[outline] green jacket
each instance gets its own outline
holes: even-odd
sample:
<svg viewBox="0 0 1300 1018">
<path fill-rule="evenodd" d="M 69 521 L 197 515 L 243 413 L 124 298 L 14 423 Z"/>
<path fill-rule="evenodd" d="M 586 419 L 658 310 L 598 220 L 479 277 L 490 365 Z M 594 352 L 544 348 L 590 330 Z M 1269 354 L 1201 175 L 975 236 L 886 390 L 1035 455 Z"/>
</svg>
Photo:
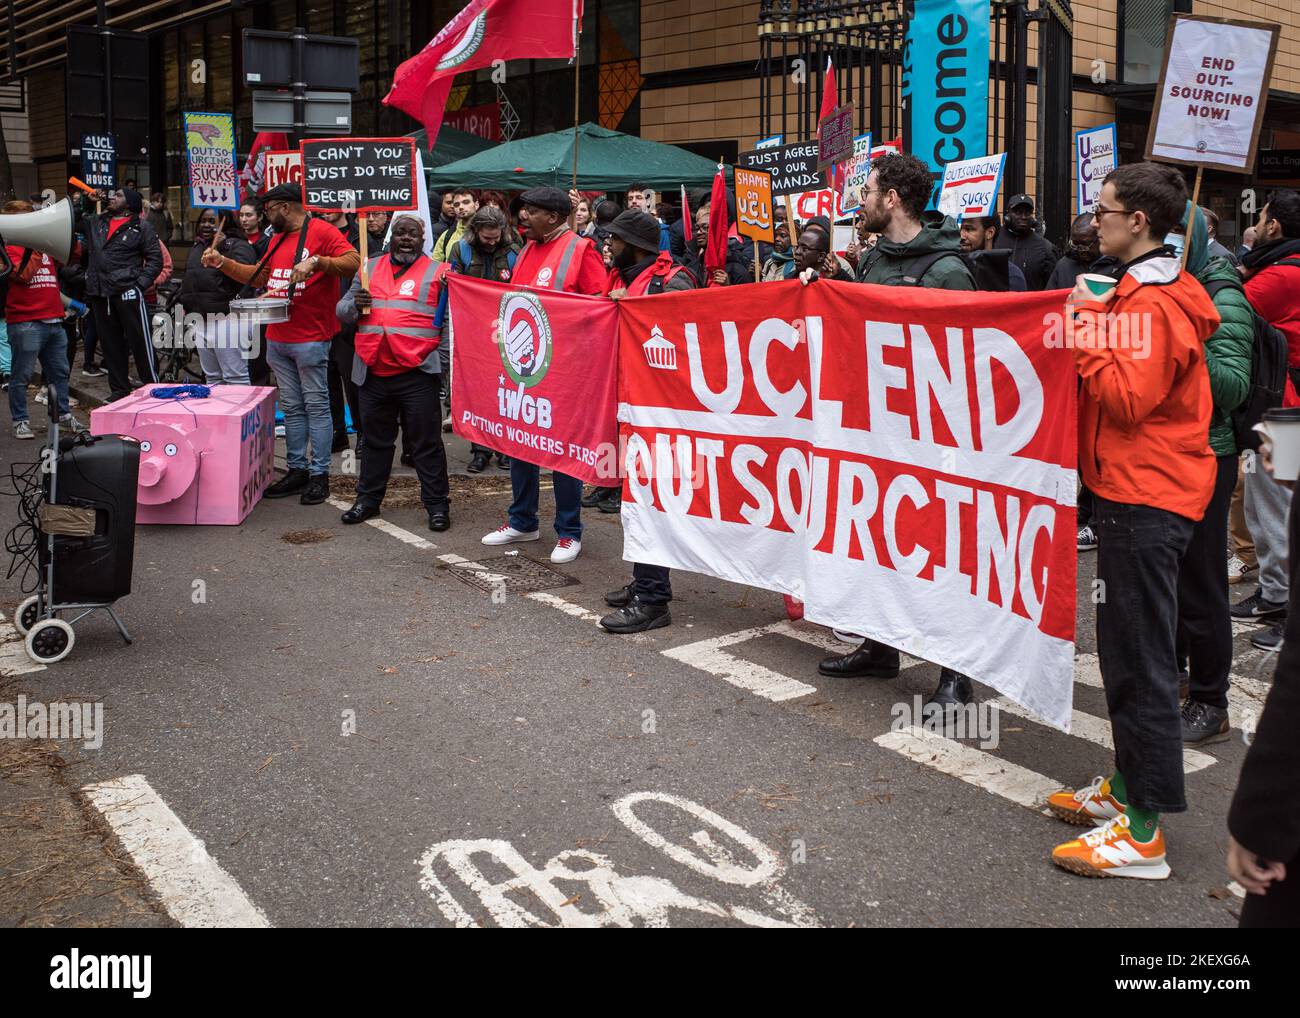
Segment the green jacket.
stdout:
<svg viewBox="0 0 1300 1018">
<path fill-rule="evenodd" d="M 454 229 L 444 231 L 436 241 L 431 256 L 433 261 L 449 261 L 453 250 L 465 234 L 466 224 L 457 221 Z"/>
<path fill-rule="evenodd" d="M 1245 295 L 1238 272 L 1226 259 L 1217 256 L 1209 259 L 1195 277 L 1208 291 L 1211 283 L 1226 282 L 1212 297 L 1221 319 L 1220 326 L 1204 344 L 1213 403 L 1209 442 L 1216 456 L 1236 455 L 1238 451 L 1229 416 L 1246 400 L 1250 385 L 1254 337 L 1254 312 Z"/>
<path fill-rule="evenodd" d="M 905 244 L 890 241 L 882 236 L 876 245 L 860 258 L 857 273 L 858 282 L 888 285 L 912 285 L 908 278 L 912 269 L 923 257 L 942 251 L 954 253 L 940 259 L 931 266 L 917 284 L 923 287 L 958 290 L 975 290 L 974 280 L 961 254 L 958 225 L 950 216 L 938 221 L 926 222 L 918 235 Z"/>
</svg>

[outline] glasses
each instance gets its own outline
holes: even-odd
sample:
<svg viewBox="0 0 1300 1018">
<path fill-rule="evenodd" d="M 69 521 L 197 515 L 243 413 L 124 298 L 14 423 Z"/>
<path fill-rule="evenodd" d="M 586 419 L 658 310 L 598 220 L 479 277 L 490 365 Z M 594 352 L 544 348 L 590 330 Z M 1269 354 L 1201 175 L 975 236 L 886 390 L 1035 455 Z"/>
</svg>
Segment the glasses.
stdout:
<svg viewBox="0 0 1300 1018">
<path fill-rule="evenodd" d="M 1099 205 L 1095 205 L 1092 211 L 1093 220 L 1100 222 L 1105 215 L 1112 214 L 1122 214 L 1129 215 L 1133 214 L 1132 210 L 1120 209 L 1106 209 Z"/>
</svg>

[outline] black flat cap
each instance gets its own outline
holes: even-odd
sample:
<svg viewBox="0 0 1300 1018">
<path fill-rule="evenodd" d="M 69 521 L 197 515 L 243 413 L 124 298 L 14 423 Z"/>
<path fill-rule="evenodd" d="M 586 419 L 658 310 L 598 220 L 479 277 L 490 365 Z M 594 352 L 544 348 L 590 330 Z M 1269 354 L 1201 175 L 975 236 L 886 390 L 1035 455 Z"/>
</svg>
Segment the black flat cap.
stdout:
<svg viewBox="0 0 1300 1018">
<path fill-rule="evenodd" d="M 286 202 L 302 204 L 304 199 L 302 185 L 298 183 L 286 182 L 271 189 L 261 196 L 262 205 L 272 202 Z"/>
<path fill-rule="evenodd" d="M 610 224 L 608 228 L 610 233 L 636 248 L 652 253 L 659 251 L 660 241 L 660 229 L 658 221 L 652 216 L 644 212 L 636 210 L 627 210 L 620 213 Z"/>
<path fill-rule="evenodd" d="M 565 215 L 569 214 L 572 207 L 568 194 L 559 188 L 550 186 L 541 186 L 524 191 L 517 200 L 520 206 L 528 205 Z"/>
</svg>

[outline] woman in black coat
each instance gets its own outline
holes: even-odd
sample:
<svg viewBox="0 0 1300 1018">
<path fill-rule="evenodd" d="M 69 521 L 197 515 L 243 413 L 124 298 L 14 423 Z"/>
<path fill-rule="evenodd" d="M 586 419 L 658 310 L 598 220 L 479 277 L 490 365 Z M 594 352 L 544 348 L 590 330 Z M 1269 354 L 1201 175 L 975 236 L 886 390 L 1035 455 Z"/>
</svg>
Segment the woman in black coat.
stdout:
<svg viewBox="0 0 1300 1018">
<path fill-rule="evenodd" d="M 194 244 L 189 255 L 177 302 L 185 312 L 184 332 L 178 337 L 173 329 L 174 341 L 183 341 L 191 333 L 198 348 L 201 367 L 209 385 L 249 384 L 249 330 L 246 323 L 230 315 L 230 302 L 242 287 L 219 270 L 204 267 L 201 262 L 202 254 L 216 236 L 216 250 L 225 257 L 246 264 L 256 264 L 256 254 L 229 212 L 221 213 L 213 209 L 202 209 L 196 223 Z M 192 315 L 202 316 L 199 321 L 193 321 Z"/>
</svg>

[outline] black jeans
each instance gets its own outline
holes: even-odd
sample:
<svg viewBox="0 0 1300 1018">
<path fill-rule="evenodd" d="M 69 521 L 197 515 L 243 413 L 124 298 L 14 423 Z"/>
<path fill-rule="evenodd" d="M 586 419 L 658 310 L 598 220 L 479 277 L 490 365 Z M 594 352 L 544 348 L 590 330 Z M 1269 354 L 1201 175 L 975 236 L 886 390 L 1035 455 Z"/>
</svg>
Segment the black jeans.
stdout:
<svg viewBox="0 0 1300 1018">
<path fill-rule="evenodd" d="M 382 501 L 391 471 L 399 421 L 404 435 L 410 439 L 414 465 L 420 484 L 422 502 L 427 512 L 447 511 L 449 507 L 449 485 L 445 452 L 441 436 L 440 402 L 438 396 L 439 376 L 416 369 L 392 376 L 378 376 L 371 372 L 359 389 L 362 438 L 360 472 L 357 487 L 357 502 L 378 507 Z"/>
<path fill-rule="evenodd" d="M 1190 697 L 1203 703 L 1226 709 L 1233 650 L 1233 640 L 1226 569 L 1224 564 L 1230 504 L 1237 474 L 1237 456 L 1222 456 L 1217 458 L 1217 475 L 1213 496 L 1201 521 L 1196 524 L 1179 569 L 1177 641 L 1178 662 L 1187 661 L 1190 677 Z"/>
<path fill-rule="evenodd" d="M 1100 668 L 1112 726 L 1117 768 L 1124 778 L 1131 806 L 1165 813 L 1185 811 L 1184 783 L 1176 642 L 1179 566 L 1193 535 L 1194 523 L 1185 517 L 1154 507 L 1116 503 L 1095 495 L 1098 542 L 1097 578 L 1101 584 L 1096 629 Z"/>
<path fill-rule="evenodd" d="M 1095 515 L 1095 499 L 1093 493 L 1087 488 L 1080 475 L 1078 484 L 1077 505 L 1077 525 L 1080 529 L 1093 524 Z"/>
<path fill-rule="evenodd" d="M 634 593 L 644 604 L 659 605 L 669 603 L 672 598 L 670 571 L 667 567 L 640 563 L 634 563 L 633 568 Z"/>
</svg>

